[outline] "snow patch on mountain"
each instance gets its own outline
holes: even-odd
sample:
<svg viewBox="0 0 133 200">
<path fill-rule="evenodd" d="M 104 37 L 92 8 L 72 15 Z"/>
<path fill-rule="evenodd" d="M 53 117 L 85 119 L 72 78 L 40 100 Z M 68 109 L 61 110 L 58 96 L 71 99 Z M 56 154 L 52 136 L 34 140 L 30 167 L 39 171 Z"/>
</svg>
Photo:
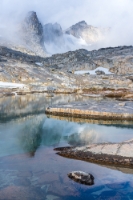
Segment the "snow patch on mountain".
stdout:
<svg viewBox="0 0 133 200">
<path fill-rule="evenodd" d="M 75 71 L 74 74 L 81 75 L 89 73 L 91 75 L 96 75 L 96 71 L 100 70 L 101 71 L 102 71 L 106 74 L 114 74 L 110 72 L 109 69 L 103 67 L 99 67 L 94 70 L 85 70 Z"/>
</svg>

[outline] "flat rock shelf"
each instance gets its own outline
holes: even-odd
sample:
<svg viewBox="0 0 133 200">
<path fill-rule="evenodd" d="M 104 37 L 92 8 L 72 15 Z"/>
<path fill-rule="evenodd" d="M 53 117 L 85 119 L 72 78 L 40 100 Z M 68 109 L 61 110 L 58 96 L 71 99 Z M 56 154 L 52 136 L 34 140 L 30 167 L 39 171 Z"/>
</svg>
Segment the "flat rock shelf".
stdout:
<svg viewBox="0 0 133 200">
<path fill-rule="evenodd" d="M 45 112 L 48 114 L 60 116 L 78 117 L 85 118 L 99 119 L 116 120 L 133 120 L 133 102 L 131 101 L 126 102 L 114 101 L 103 100 L 99 101 L 93 100 L 94 101 L 88 100 L 85 102 L 76 102 L 68 104 L 63 104 L 51 106 L 46 108 Z"/>
<path fill-rule="evenodd" d="M 54 149 L 59 152 L 56 153 L 61 156 L 82 160 L 83 160 L 95 163 L 104 164 L 110 165 L 127 167 L 132 168 L 133 166 L 133 153 L 132 155 L 133 149 L 133 140 L 131 140 L 121 143 L 109 143 L 97 144 L 93 144 L 85 146 L 77 147 L 64 147 Z"/>
</svg>

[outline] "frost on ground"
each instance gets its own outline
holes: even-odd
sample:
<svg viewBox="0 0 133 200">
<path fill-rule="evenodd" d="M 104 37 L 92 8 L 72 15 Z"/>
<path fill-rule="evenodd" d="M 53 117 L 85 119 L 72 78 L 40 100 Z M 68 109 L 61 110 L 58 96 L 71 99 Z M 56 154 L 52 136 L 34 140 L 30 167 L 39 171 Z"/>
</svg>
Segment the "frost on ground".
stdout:
<svg viewBox="0 0 133 200">
<path fill-rule="evenodd" d="M 99 67 L 94 70 L 90 70 L 86 71 L 88 70 L 83 71 L 85 70 L 76 71 L 73 73 L 78 75 L 81 74 L 81 75 L 84 74 L 88 73 L 92 75 L 96 75 L 96 71 L 100 70 L 101 71 L 105 72 L 105 74 L 111 74 L 113 73 L 109 72 L 109 69 L 103 67 Z"/>
</svg>

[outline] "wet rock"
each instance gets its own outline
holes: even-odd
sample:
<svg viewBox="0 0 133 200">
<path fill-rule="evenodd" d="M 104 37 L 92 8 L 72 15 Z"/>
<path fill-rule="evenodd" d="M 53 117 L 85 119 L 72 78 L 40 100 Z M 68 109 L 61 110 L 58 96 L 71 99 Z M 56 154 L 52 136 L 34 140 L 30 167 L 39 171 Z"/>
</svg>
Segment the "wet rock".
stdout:
<svg viewBox="0 0 133 200">
<path fill-rule="evenodd" d="M 69 172 L 68 177 L 71 178 L 73 180 L 82 184 L 89 185 L 93 185 L 94 183 L 94 178 L 92 174 L 91 176 L 91 174 L 80 171 L 74 171 L 70 173 Z"/>
</svg>

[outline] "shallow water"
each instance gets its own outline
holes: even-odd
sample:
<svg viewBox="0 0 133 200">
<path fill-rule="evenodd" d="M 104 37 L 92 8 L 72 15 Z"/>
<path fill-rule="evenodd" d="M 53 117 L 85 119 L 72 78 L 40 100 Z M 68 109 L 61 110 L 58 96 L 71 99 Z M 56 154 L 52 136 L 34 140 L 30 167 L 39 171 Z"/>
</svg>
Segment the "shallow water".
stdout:
<svg viewBox="0 0 133 200">
<path fill-rule="evenodd" d="M 51 99 L 47 99 L 44 95 L 31 95 L 23 97 L 8 98 L 0 99 L 0 107 L 1 111 L 0 122 L 0 199 L 5 200 L 12 199 L 33 200 L 40 199 L 55 200 L 53 199 L 73 200 L 86 199 L 95 200 L 133 199 L 133 169 L 125 169 L 106 166 L 102 166 L 82 161 L 64 158 L 57 155 L 53 149 L 58 146 L 79 145 L 104 142 L 120 142 L 133 138 L 133 128 L 132 124 L 128 125 L 123 125 L 119 124 L 115 125 L 93 124 L 82 121 L 82 123 L 72 122 L 65 120 L 59 120 L 47 117 L 44 113 L 45 106 L 49 105 L 51 103 Z M 91 173 L 95 178 L 95 183 L 92 187 L 81 185 L 71 180 L 67 176 L 68 173 L 75 170 L 79 170 Z M 65 102 L 79 99 L 79 97 L 65 96 L 56 96 L 52 101 L 56 103 L 61 102 Z"/>
</svg>

